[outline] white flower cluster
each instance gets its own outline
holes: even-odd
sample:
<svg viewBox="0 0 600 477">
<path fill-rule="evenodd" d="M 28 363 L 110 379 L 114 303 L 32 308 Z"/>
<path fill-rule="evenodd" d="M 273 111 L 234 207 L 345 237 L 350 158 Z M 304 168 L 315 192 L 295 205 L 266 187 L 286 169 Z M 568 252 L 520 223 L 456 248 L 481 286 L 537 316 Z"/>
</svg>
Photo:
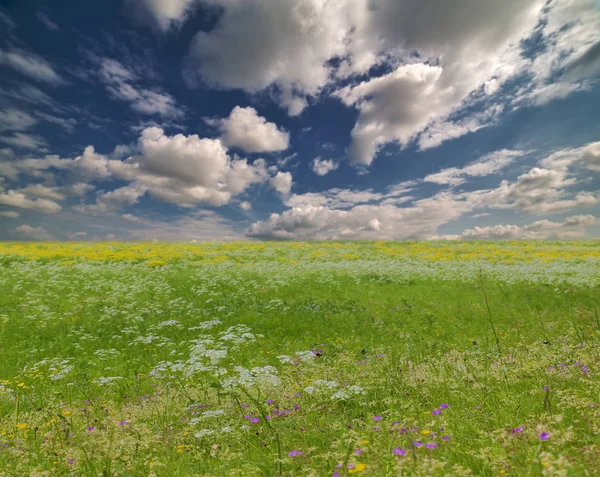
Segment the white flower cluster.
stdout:
<svg viewBox="0 0 600 477">
<path fill-rule="evenodd" d="M 256 385 L 262 388 L 273 388 L 280 385 L 280 378 L 277 376 L 278 372 L 276 368 L 272 366 L 256 367 L 249 369 L 240 366 L 236 366 L 235 369 L 238 374 L 238 377 L 231 377 L 223 381 L 222 383 L 224 387 L 232 387 L 239 386 L 248 387 Z"/>
<path fill-rule="evenodd" d="M 123 379 L 123 377 L 119 376 L 114 376 L 112 377 L 101 377 L 94 380 L 93 382 L 101 386 L 108 386 L 116 384 L 119 380 Z"/>
<path fill-rule="evenodd" d="M 214 319 L 216 320 L 212 320 L 201 322 L 197 326 L 188 328 L 188 331 L 193 331 L 202 329 L 203 330 L 211 329 L 212 328 L 221 324 L 223 323 L 219 320 Z"/>
<path fill-rule="evenodd" d="M 331 397 L 332 400 L 347 400 L 354 396 L 362 395 L 366 394 L 363 388 L 359 386 L 355 385 L 346 389 L 340 390 L 333 394 Z"/>
<path fill-rule="evenodd" d="M 315 361 L 316 356 L 313 352 L 309 350 L 309 351 L 297 351 L 293 357 L 286 355 L 282 355 L 276 356 L 280 361 L 285 364 L 296 364 L 300 362 L 306 362 L 310 363 Z"/>
<path fill-rule="evenodd" d="M 322 392 L 338 387 L 339 383 L 335 381 L 319 380 L 315 380 L 311 386 L 308 386 L 303 390 L 309 394 L 313 394 L 318 392 Z"/>
</svg>

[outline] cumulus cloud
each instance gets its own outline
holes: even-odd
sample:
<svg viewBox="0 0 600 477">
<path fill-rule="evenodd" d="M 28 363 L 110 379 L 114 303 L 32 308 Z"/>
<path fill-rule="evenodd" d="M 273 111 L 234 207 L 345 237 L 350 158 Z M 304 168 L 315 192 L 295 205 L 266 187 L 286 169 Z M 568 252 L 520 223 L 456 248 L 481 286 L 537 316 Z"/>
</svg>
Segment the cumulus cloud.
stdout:
<svg viewBox="0 0 600 477">
<path fill-rule="evenodd" d="M 292 186 L 293 181 L 291 173 L 287 172 L 283 172 L 279 171 L 275 176 L 270 179 L 270 183 L 273 188 L 282 195 L 286 196 L 290 193 Z"/>
<path fill-rule="evenodd" d="M 134 18 L 146 23 L 163 31 L 167 31 L 169 28 L 179 26 L 183 23 L 197 1 L 195 0 L 126 0 L 126 5 L 129 11 Z"/>
<path fill-rule="evenodd" d="M 16 218 L 20 217 L 20 214 L 14 211 L 0 211 L 0 217 L 11 218 Z"/>
<path fill-rule="evenodd" d="M 91 214 L 106 214 L 115 212 L 127 206 L 132 205 L 138 202 L 140 197 L 146 192 L 146 187 L 135 184 L 115 189 L 98 196 L 94 204 L 86 205 L 79 205 L 74 207 L 75 211 Z"/>
<path fill-rule="evenodd" d="M 540 162 L 543 167 L 556 170 L 565 171 L 572 166 L 579 166 L 596 172 L 600 172 L 600 142 L 594 142 L 578 148 L 569 148 L 556 151 Z"/>
<path fill-rule="evenodd" d="M 442 121 L 477 89 L 484 86 L 488 95 L 496 92 L 505 80 L 520 71 L 524 62 L 519 53 L 519 42 L 530 34 L 540 18 L 544 0 L 511 0 L 499 3 L 491 0 L 451 3 L 440 1 L 421 2 L 416 0 L 337 0 L 326 2 L 315 0 L 270 2 L 266 0 L 208 0 L 208 4 L 222 8 L 222 14 L 213 30 L 198 33 L 190 45 L 186 77 L 191 83 L 198 80 L 223 88 L 239 88 L 253 93 L 273 86 L 280 92 L 279 101 L 295 115 L 302 110 L 308 96 L 315 96 L 338 79 L 366 73 L 375 64 L 386 62 L 397 67 L 392 72 L 347 88 L 338 94 L 346 104 L 357 106 L 360 113 L 353 135 L 352 153 L 355 163 L 369 164 L 380 145 L 390 141 L 409 142 L 434 121 L 438 120 L 437 132 L 423 142 L 424 146 L 483 127 L 487 119 L 467 120 L 451 123 Z M 446 124 L 451 132 L 441 130 L 440 124 Z"/>
<path fill-rule="evenodd" d="M 369 240 L 374 239 L 388 239 L 392 240 L 422 238 L 432 234 L 441 225 L 459 217 L 462 213 L 461 207 L 455 207 L 454 201 L 440 196 L 415 202 L 413 206 L 402 208 L 390 204 L 370 205 L 358 205 L 348 210 L 330 209 L 326 207 L 310 205 L 292 208 L 280 214 L 272 214 L 267 220 L 254 223 L 245 232 L 251 237 L 282 240 L 326 240 L 349 239 Z"/>
<path fill-rule="evenodd" d="M 330 159 L 321 159 L 321 157 L 318 157 L 313 160 L 311 164 L 311 168 L 315 174 L 320 175 L 318 176 L 323 176 L 327 174 L 332 171 L 336 170 L 340 165 L 334 161 Z"/>
<path fill-rule="evenodd" d="M 41 226 L 35 227 L 25 224 L 24 225 L 18 226 L 15 230 L 27 240 L 42 241 L 51 241 L 56 239 Z"/>
<path fill-rule="evenodd" d="M 32 78 L 54 86 L 64 84 L 64 80 L 62 78 L 45 59 L 35 54 L 19 48 L 11 48 L 9 49 L 0 49 L 0 63 Z"/>
<path fill-rule="evenodd" d="M 344 40 L 351 24 L 350 18 L 354 11 L 362 11 L 366 2 L 358 0 L 355 8 L 348 2 L 338 0 L 327 2 L 316 0 L 295 1 L 285 0 L 274 2 L 267 0 L 206 0 L 207 4 L 224 10 L 214 30 L 206 32 L 198 32 L 190 45 L 185 76 L 190 85 L 199 81 L 225 89 L 238 88 L 251 92 L 256 92 L 271 86 L 277 86 L 281 91 L 281 101 L 288 109 L 291 114 L 299 114 L 306 104 L 304 96 L 317 94 L 330 80 L 330 67 L 326 64 L 331 58 L 345 55 Z"/>
<path fill-rule="evenodd" d="M 515 225 L 499 225 L 484 227 L 478 227 L 464 230 L 457 238 L 466 240 L 493 239 L 580 239 L 584 237 L 586 232 L 587 227 L 600 223 L 598 219 L 591 215 L 577 215 L 568 217 L 562 222 L 557 222 L 546 220 L 537 221 L 522 227 Z"/>
<path fill-rule="evenodd" d="M 82 155 L 70 160 L 51 155 L 40 159 L 29 158 L 21 160 L 0 162 L 0 174 L 15 180 L 21 173 L 39 177 L 44 171 L 52 168 L 69 171 L 77 177 L 88 180 L 120 180 L 130 182 L 125 186 L 99 195 L 93 204 L 81 204 L 75 207 L 80 212 L 99 214 L 113 213 L 126 206 L 134 204 L 146 193 L 158 200 L 176 204 L 183 207 L 193 207 L 198 204 L 225 205 L 234 197 L 241 194 L 254 184 L 267 183 L 280 194 L 287 195 L 291 189 L 292 177 L 289 172 L 279 172 L 276 167 L 268 167 L 264 159 L 256 159 L 251 163 L 246 159 L 230 156 L 226 147 L 220 139 L 201 138 L 196 135 L 183 135 L 167 136 L 161 128 L 152 127 L 144 130 L 136 144 L 127 150 L 136 152 L 125 160 L 116 159 L 97 153 L 92 146 L 86 147 Z M 64 186 L 60 189 L 61 193 L 84 196 L 89 190 L 81 183 L 71 185 L 68 191 Z"/>
<path fill-rule="evenodd" d="M 240 203 L 240 208 L 247 211 L 252 209 L 252 207 L 251 203 L 247 201 L 244 201 Z"/>
<path fill-rule="evenodd" d="M 444 184 L 456 186 L 462 184 L 468 180 L 464 177 L 478 177 L 485 176 L 497 173 L 510 164 L 517 158 L 523 155 L 524 151 L 502 149 L 485 155 L 478 160 L 467 165 L 461 168 L 448 168 L 427 176 L 423 180 L 426 182 L 431 182 L 439 184 Z"/>
<path fill-rule="evenodd" d="M 52 200 L 44 199 L 29 199 L 24 193 L 10 190 L 6 192 L 0 192 L 0 205 L 33 210 L 44 213 L 55 213 L 61 211 L 61 206 Z"/>
<path fill-rule="evenodd" d="M 335 93 L 345 104 L 358 110 L 358 119 L 352 132 L 351 159 L 357 165 L 369 165 L 382 145 L 395 141 L 403 146 L 415 141 L 421 149 L 435 147 L 446 141 L 497 123 L 504 109 L 498 102 L 505 87 L 510 89 L 514 107 L 524 103 L 541 104 L 589 87 L 600 70 L 600 12 L 587 0 L 508 0 L 501 2 L 493 0 L 447 2 L 442 0 L 421 1 L 417 0 L 280 0 L 204 0 L 220 14 L 213 30 L 197 32 L 190 46 L 184 75 L 189 84 L 201 82 L 224 89 L 238 88 L 252 93 L 268 89 L 291 115 L 299 114 L 313 98 L 332 93 L 342 79 L 346 86 Z M 368 75 L 377 64 L 385 73 L 375 77 Z M 516 77 L 526 80 L 517 85 Z"/>
<path fill-rule="evenodd" d="M 278 128 L 276 124 L 269 122 L 263 117 L 259 116 L 254 108 L 250 107 L 243 108 L 236 106 L 231 112 L 229 117 L 219 121 L 220 127 L 222 131 L 222 139 L 225 144 L 230 147 L 237 147 L 248 153 L 283 151 L 289 147 L 289 133 Z"/>
<path fill-rule="evenodd" d="M 581 148 L 559 151 L 541 160 L 539 164 L 547 167 L 533 167 L 512 181 L 503 180 L 494 188 L 458 192 L 451 187 L 430 197 L 417 200 L 408 195 L 418 185 L 418 181 L 397 184 L 382 193 L 371 190 L 331 189 L 327 191 L 292 195 L 284 202 L 290 209 L 253 224 L 245 231 L 249 237 L 280 239 L 418 239 L 434 237 L 440 226 L 479 210 L 508 209 L 539 215 L 592 206 L 600 204 L 600 193 L 588 191 L 570 191 L 579 181 L 568 170 L 574 164 L 588 167 L 598 159 L 597 143 L 591 143 Z M 593 225 L 587 215 L 569 217 L 562 225 L 545 219 L 524 227 L 502 225 L 495 228 L 479 227 L 464 234 L 472 236 L 539 238 L 546 237 L 583 237 L 587 225 Z M 461 183 L 468 177 L 486 176 L 498 172 L 524 153 L 523 151 L 501 150 L 489 154 L 461 168 L 446 169 L 434 175 L 426 177 L 425 181 L 453 186 Z M 472 217 L 490 216 L 490 212 L 479 212 Z"/>
</svg>

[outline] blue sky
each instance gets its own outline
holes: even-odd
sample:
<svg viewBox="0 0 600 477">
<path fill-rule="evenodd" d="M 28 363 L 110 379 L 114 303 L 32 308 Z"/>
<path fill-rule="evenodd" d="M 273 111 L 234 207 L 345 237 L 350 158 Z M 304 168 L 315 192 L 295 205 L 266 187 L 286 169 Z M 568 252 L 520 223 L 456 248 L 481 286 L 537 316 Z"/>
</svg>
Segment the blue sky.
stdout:
<svg viewBox="0 0 600 477">
<path fill-rule="evenodd" d="M 356 239 L 575 239 L 600 236 L 600 8 L 595 0 L 456 0 L 111 0 L 92 2 L 19 0 L 0 3 L 0 240 L 59 240 Z"/>
</svg>

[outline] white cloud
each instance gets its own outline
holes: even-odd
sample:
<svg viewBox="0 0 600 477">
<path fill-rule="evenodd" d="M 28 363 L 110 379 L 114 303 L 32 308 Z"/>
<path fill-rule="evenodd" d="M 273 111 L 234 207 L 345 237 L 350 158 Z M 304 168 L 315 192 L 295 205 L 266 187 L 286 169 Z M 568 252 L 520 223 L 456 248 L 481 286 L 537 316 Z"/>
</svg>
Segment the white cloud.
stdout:
<svg viewBox="0 0 600 477">
<path fill-rule="evenodd" d="M 226 205 L 233 197 L 243 193 L 253 184 L 268 183 L 281 194 L 289 193 L 292 181 L 292 174 L 277 172 L 277 168 L 267 168 L 264 159 L 258 159 L 250 163 L 245 159 L 229 156 L 227 149 L 219 139 L 200 138 L 196 135 L 183 135 L 167 136 L 161 128 L 151 127 L 143 131 L 135 148 L 138 152 L 122 162 L 96 153 L 91 145 L 86 148 L 83 155 L 71 160 L 61 160 L 58 165 L 81 175 L 97 179 L 116 178 L 130 182 L 129 186 L 122 188 L 121 193 L 128 192 L 127 197 L 139 197 L 147 193 L 157 200 L 176 204 L 186 208 L 202 203 L 218 206 Z M 96 204 L 79 206 L 77 210 L 98 213 L 109 213 L 118 209 L 112 200 L 114 196 L 109 194 L 99 197 Z M 28 170 L 43 166 L 37 163 L 29 163 Z M 7 173 L 19 174 L 7 169 Z M 106 204 L 106 199 L 111 199 L 110 204 Z M 4 164 L 0 163 L 0 173 Z M 56 161 L 46 165 L 54 165 Z"/>
<path fill-rule="evenodd" d="M 556 170 L 565 171 L 570 167 L 576 165 L 596 172 L 600 172 L 600 142 L 594 142 L 578 148 L 570 148 L 557 151 L 540 161 L 540 165 L 547 168 Z"/>
<path fill-rule="evenodd" d="M 41 21 L 48 30 L 53 31 L 59 31 L 60 29 L 58 25 L 53 21 L 51 20 L 47 14 L 39 10 L 36 14 L 37 18 Z"/>
<path fill-rule="evenodd" d="M 100 67 L 99 73 L 102 80 L 105 84 L 108 91 L 113 98 L 129 102 L 132 109 L 140 113 L 150 115 L 155 114 L 169 118 L 178 118 L 183 116 L 183 112 L 178 106 L 174 97 L 158 88 L 150 89 L 138 86 L 135 83 L 140 81 L 139 76 L 116 60 L 108 58 L 98 59 Z"/>
<path fill-rule="evenodd" d="M 55 124 L 60 126 L 65 129 L 66 132 L 72 133 L 77 124 L 76 120 L 72 118 L 63 118 L 50 114 L 39 111 L 36 111 L 35 113 L 37 117 L 47 122 Z"/>
<path fill-rule="evenodd" d="M 369 164 L 378 147 L 391 140 L 405 143 L 414 139 L 433 122 L 437 120 L 437 130 L 422 140 L 422 148 L 485 126 L 492 118 L 482 117 L 449 122 L 444 119 L 480 87 L 489 95 L 495 94 L 506 79 L 518 73 L 527 62 L 520 54 L 519 42 L 530 34 L 538 21 L 545 0 L 521 0 L 465 2 L 451 3 L 436 0 L 425 3 L 415 0 L 334 0 L 327 2 L 316 0 L 282 0 L 274 3 L 267 0 L 206 0 L 210 4 L 223 8 L 222 13 L 213 31 L 197 33 L 190 47 L 186 77 L 191 83 L 199 79 L 209 84 L 224 88 L 239 88 L 253 93 L 273 86 L 279 94 L 279 102 L 297 115 L 306 104 L 306 97 L 317 95 L 340 78 L 366 73 L 371 66 L 384 62 L 397 67 L 392 73 L 368 80 L 341 93 L 345 103 L 359 107 L 360 115 L 354 131 L 353 158 L 356 163 Z"/>
<path fill-rule="evenodd" d="M 366 2 L 359 0 L 353 3 L 340 0 L 324 2 L 320 0 L 280 0 L 276 2 L 268 0 L 206 0 L 207 4 L 223 8 L 223 13 L 215 28 L 208 32 L 198 32 L 190 45 L 185 78 L 191 83 L 202 81 L 221 88 L 239 88 L 251 92 L 256 92 L 271 86 L 277 86 L 281 91 L 281 101 L 289 110 L 290 114 L 298 114 L 306 104 L 304 96 L 317 94 L 329 81 L 331 70 L 327 63 L 331 58 L 344 55 L 346 49 L 344 42 L 351 25 L 351 15 L 363 13 Z"/>
<path fill-rule="evenodd" d="M 65 83 L 59 74 L 56 73 L 51 65 L 44 59 L 37 55 L 18 48 L 13 48 L 9 50 L 4 50 L 0 49 L 0 63 L 16 70 L 34 79 L 53 85 L 59 85 Z"/>
<path fill-rule="evenodd" d="M 426 182 L 431 182 L 439 184 L 444 184 L 456 186 L 466 182 L 466 177 L 478 177 L 485 176 L 497 173 L 510 164 L 517 158 L 523 155 L 524 151 L 502 149 L 485 155 L 479 159 L 461 168 L 448 168 L 427 176 L 423 180 Z"/>
<path fill-rule="evenodd" d="M 0 131 L 22 131 L 28 129 L 37 123 L 36 119 L 26 112 L 13 108 L 7 108 L 5 109 L 0 109 Z"/>
<path fill-rule="evenodd" d="M 126 230 L 126 238 L 141 240 L 156 240 L 172 241 L 193 240 L 223 240 L 240 239 L 244 237 L 234 230 L 230 222 L 211 211 L 198 211 L 192 214 L 165 221 L 143 219 L 138 228 Z"/>
<path fill-rule="evenodd" d="M 600 223 L 598 219 L 591 215 L 579 215 L 567 217 L 563 222 L 555 222 L 547 220 L 541 220 L 522 227 L 515 225 L 500 225 L 485 227 L 478 227 L 464 230 L 457 238 L 466 240 L 473 239 L 477 240 L 482 239 L 580 239 L 585 237 L 587 227 Z"/>
<path fill-rule="evenodd" d="M 600 70 L 600 13 L 589 0 L 490 0 L 449 2 L 441 0 L 333 0 L 325 2 L 318 0 L 204 0 L 221 12 L 214 29 L 197 33 L 189 48 L 185 77 L 189 83 L 203 82 L 224 89 L 239 88 L 251 93 L 268 89 L 292 115 L 299 114 L 312 98 L 331 93 L 340 78 L 349 85 L 335 93 L 346 104 L 357 108 L 359 116 L 352 133 L 351 158 L 356 165 L 369 165 L 382 145 L 395 141 L 404 146 L 414 141 L 423 150 L 496 123 L 503 112 L 504 88 L 516 88 L 508 79 L 523 78 L 517 93 L 511 90 L 514 108 L 525 102 L 540 104 L 589 87 Z M 387 73 L 364 79 L 372 66 L 385 63 Z M 540 40 L 534 51 L 527 51 L 533 37 Z"/>
<path fill-rule="evenodd" d="M 237 105 L 231 112 L 229 117 L 220 121 L 220 127 L 223 133 L 222 138 L 223 142 L 228 146 L 233 147 L 237 147 L 248 153 L 283 151 L 289 147 L 289 133 L 278 128 L 276 124 L 269 122 L 262 116 L 258 116 L 257 111 L 251 107 L 242 108 Z"/>
<path fill-rule="evenodd" d="M 32 135 L 19 132 L 16 132 L 11 135 L 0 135 L 0 142 L 10 145 L 14 147 L 33 150 L 37 149 L 41 149 L 47 146 L 47 142 L 41 137 L 36 135 Z"/>
<path fill-rule="evenodd" d="M 79 205 L 74 207 L 75 211 L 91 214 L 108 214 L 113 213 L 123 208 L 137 203 L 140 197 L 146 193 L 146 187 L 135 184 L 112 190 L 97 197 L 95 204 L 87 205 Z"/>
<path fill-rule="evenodd" d="M 290 193 L 292 186 L 293 181 L 291 173 L 287 172 L 278 172 L 275 176 L 270 179 L 270 183 L 273 188 L 278 192 L 284 196 Z"/>
<path fill-rule="evenodd" d="M 195 3 L 199 3 L 195 0 L 126 0 L 127 7 L 134 17 L 152 26 L 157 26 L 161 31 L 166 31 L 170 28 L 180 26 L 185 20 Z"/>
<path fill-rule="evenodd" d="M 320 176 L 323 176 L 327 174 L 332 171 L 336 170 L 340 165 L 334 161 L 330 159 L 321 159 L 321 157 L 317 157 L 312 161 L 311 166 L 314 173 Z"/>
<path fill-rule="evenodd" d="M 61 211 L 61 206 L 55 202 L 47 199 L 29 199 L 25 194 L 11 190 L 4 193 L 0 191 L 0 205 L 4 205 L 14 207 L 33 210 L 44 213 L 55 213 Z"/>
<path fill-rule="evenodd" d="M 20 217 L 20 214 L 16 212 L 12 211 L 0 211 L 0 217 L 12 218 L 16 218 Z"/>
<path fill-rule="evenodd" d="M 35 227 L 27 224 L 23 224 L 25 225 L 18 226 L 15 230 L 27 239 L 38 241 L 51 241 L 56 239 L 41 226 Z"/>
<path fill-rule="evenodd" d="M 59 189 L 46 186 L 42 184 L 31 184 L 15 192 L 22 193 L 29 196 L 56 201 L 60 201 L 65 199 L 65 194 L 59 191 Z"/>
<path fill-rule="evenodd" d="M 251 203 L 247 201 L 244 201 L 239 204 L 240 208 L 247 211 L 252 209 L 252 207 Z"/>
<path fill-rule="evenodd" d="M 440 194 L 439 196 L 414 202 L 413 206 L 402 208 L 390 204 L 368 205 L 358 205 L 348 210 L 330 209 L 326 207 L 310 205 L 295 207 L 280 214 L 272 214 L 268 220 L 256 222 L 247 229 L 246 234 L 252 237 L 272 239 L 315 240 L 358 239 L 358 240 L 385 239 L 396 240 L 428 237 L 435 232 L 439 226 L 457 218 L 465 212 L 471 205 Z"/>
</svg>

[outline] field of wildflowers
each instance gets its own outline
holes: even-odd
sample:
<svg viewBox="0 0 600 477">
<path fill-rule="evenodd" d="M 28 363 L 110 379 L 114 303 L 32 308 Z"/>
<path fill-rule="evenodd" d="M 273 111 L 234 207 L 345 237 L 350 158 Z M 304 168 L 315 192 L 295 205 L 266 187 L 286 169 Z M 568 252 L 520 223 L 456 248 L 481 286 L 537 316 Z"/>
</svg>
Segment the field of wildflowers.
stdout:
<svg viewBox="0 0 600 477">
<path fill-rule="evenodd" d="M 598 475 L 600 463 L 600 242 L 216 243 L 116 243 L 0 243 L 0 476 L 221 476 L 556 475 Z"/>
</svg>

